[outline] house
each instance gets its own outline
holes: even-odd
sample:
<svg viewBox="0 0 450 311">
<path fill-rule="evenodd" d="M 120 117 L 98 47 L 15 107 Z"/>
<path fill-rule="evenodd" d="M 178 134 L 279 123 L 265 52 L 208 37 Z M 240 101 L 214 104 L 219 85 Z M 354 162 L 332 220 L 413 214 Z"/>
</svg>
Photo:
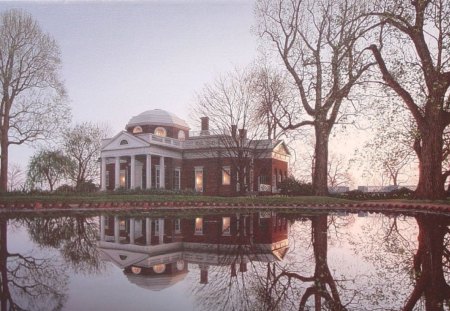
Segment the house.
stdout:
<svg viewBox="0 0 450 311">
<path fill-rule="evenodd" d="M 176 190 L 184 190 L 189 189 L 209 195 L 232 195 L 238 193 L 241 187 L 250 192 L 277 192 L 279 182 L 287 177 L 289 156 L 288 147 L 280 140 L 252 140 L 247 138 L 245 129 L 238 129 L 232 126 L 230 133 L 220 133 L 210 130 L 208 117 L 201 118 L 201 131 L 196 134 L 191 133 L 187 123 L 172 113 L 159 109 L 154 109 L 142 113 L 131 118 L 124 130 L 113 137 L 103 140 L 101 155 L 101 190 L 128 189 L 150 189 L 154 188 Z"/>
<path fill-rule="evenodd" d="M 250 262 L 270 263 L 283 260 L 288 250 L 289 221 L 281 215 L 274 212 L 254 212 L 252 213 L 227 213 L 219 215 L 200 215 L 196 217 L 174 218 L 140 217 L 100 216 L 100 235 L 98 243 L 98 247 L 102 260 L 111 262 L 124 271 L 128 280 L 140 287 L 155 291 L 163 290 L 184 279 L 188 273 L 190 268 L 197 267 L 199 284 L 208 284 L 208 270 L 212 267 L 221 268 L 233 278 L 239 273 L 246 273 Z"/>
</svg>

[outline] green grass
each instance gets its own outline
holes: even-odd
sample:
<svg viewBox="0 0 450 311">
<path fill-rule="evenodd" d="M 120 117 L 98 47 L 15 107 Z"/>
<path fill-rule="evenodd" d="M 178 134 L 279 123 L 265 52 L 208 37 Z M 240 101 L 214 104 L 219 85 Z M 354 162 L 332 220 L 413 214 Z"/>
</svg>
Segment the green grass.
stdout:
<svg viewBox="0 0 450 311">
<path fill-rule="evenodd" d="M 58 194 L 40 195 L 36 195 L 2 194 L 0 198 L 0 203 L 29 203 L 33 202 L 64 203 L 83 203 L 106 202 L 201 202 L 205 203 L 254 204 L 274 205 L 283 204 L 339 204 L 355 202 L 355 201 L 330 197 L 305 196 L 297 197 L 271 196 L 245 197 L 222 197 L 194 195 L 157 195 L 151 194 L 147 195 L 141 194 L 113 194 L 98 193 L 94 194 L 74 194 L 62 195 Z"/>
</svg>

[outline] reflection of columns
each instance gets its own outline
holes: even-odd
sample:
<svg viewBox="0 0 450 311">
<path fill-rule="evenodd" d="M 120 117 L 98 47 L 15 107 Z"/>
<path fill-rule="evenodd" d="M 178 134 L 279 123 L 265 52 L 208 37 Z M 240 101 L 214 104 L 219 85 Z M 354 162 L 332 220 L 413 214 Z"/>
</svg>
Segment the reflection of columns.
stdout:
<svg viewBox="0 0 450 311">
<path fill-rule="evenodd" d="M 120 186 L 120 157 L 116 157 L 115 160 L 115 189 L 118 189 Z"/>
<path fill-rule="evenodd" d="M 131 158 L 130 165 L 130 189 L 134 189 L 135 187 L 135 155 L 131 155 L 130 158 Z"/>
<path fill-rule="evenodd" d="M 146 187 L 147 189 L 151 189 L 152 185 L 152 169 L 151 164 L 152 156 L 148 154 L 147 153 L 146 160 Z"/>
<path fill-rule="evenodd" d="M 114 235 L 115 243 L 119 243 L 120 241 L 120 231 L 119 222 L 119 218 L 120 217 L 116 216 L 114 218 Z"/>
<path fill-rule="evenodd" d="M 165 169 L 164 158 L 162 155 L 160 158 L 160 188 L 164 189 L 165 187 Z"/>
<path fill-rule="evenodd" d="M 135 220 L 134 218 L 130 218 L 130 244 L 134 244 L 135 242 Z"/>
<path fill-rule="evenodd" d="M 163 244 L 164 242 L 164 220 L 163 218 L 159 218 L 158 220 L 159 224 L 159 244 Z"/>
<path fill-rule="evenodd" d="M 146 245 L 151 245 L 151 234 L 152 226 L 152 222 L 151 218 L 146 218 Z"/>
<path fill-rule="evenodd" d="M 105 239 L 105 216 L 101 215 L 100 218 L 100 241 L 104 241 Z"/>
<path fill-rule="evenodd" d="M 101 157 L 101 190 L 104 191 L 106 190 L 106 159 L 105 157 Z"/>
</svg>

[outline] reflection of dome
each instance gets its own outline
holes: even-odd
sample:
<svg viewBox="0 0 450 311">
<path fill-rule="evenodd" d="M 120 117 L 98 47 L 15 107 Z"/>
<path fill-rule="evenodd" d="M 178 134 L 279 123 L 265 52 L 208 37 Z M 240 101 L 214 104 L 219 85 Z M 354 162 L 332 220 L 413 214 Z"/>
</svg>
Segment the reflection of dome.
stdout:
<svg viewBox="0 0 450 311">
<path fill-rule="evenodd" d="M 182 129 L 189 130 L 189 127 L 186 122 L 175 115 L 164 110 L 158 109 L 152 109 L 154 110 L 149 110 L 141 113 L 131 118 L 126 127 L 131 127 L 139 125 L 139 126 L 144 125 L 160 125 L 171 126 L 176 127 Z"/>
<path fill-rule="evenodd" d="M 126 274 L 126 276 L 130 282 L 142 288 L 154 291 L 159 291 L 168 288 L 182 280 L 186 277 L 188 271 L 184 271 L 175 275 L 156 275 L 152 276 L 146 275 L 142 275 Z"/>
</svg>

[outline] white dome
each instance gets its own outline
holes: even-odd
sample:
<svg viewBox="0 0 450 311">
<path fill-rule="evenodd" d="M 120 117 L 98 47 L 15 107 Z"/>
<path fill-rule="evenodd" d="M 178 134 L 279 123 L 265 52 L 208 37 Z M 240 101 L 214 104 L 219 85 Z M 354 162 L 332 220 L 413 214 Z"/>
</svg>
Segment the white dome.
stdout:
<svg viewBox="0 0 450 311">
<path fill-rule="evenodd" d="M 175 115 L 164 110 L 158 109 L 152 109 L 154 110 L 149 110 L 131 118 L 126 127 L 131 127 L 139 125 L 159 125 L 172 126 L 183 129 L 189 130 L 189 126 L 186 122 Z"/>
</svg>

